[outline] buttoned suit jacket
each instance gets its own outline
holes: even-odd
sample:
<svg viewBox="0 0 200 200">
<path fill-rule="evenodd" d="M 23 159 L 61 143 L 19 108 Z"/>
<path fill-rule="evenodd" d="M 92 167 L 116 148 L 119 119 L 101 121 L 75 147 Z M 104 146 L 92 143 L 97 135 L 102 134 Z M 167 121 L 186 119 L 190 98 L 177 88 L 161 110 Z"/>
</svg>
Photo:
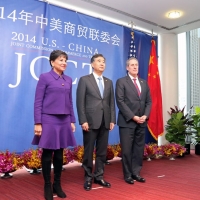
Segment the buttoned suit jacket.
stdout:
<svg viewBox="0 0 200 200">
<path fill-rule="evenodd" d="M 108 130 L 110 127 L 110 123 L 116 123 L 115 105 L 113 85 L 111 80 L 105 77 L 103 77 L 104 85 L 104 89 L 103 98 L 101 97 L 99 89 L 94 76 L 95 75 L 92 74 L 81 77 L 78 84 L 76 98 L 77 96 L 76 101 L 78 116 L 80 125 L 86 122 L 89 124 L 89 128 L 92 129 L 98 129 L 101 125 L 102 121 L 102 117 L 104 117 L 105 125 L 105 126 Z"/>
<path fill-rule="evenodd" d="M 133 119 L 134 116 L 141 116 L 146 115 L 148 119 L 149 116 L 152 102 L 151 101 L 150 90 L 148 85 L 146 81 L 140 78 L 138 79 L 140 83 L 141 87 L 141 93 L 139 98 L 139 96 L 136 87 L 135 87 L 133 82 L 130 77 L 130 76 L 126 75 L 128 76 L 121 78 L 117 80 L 115 93 L 116 95 L 116 99 L 117 105 L 119 109 L 117 124 L 121 127 L 133 128 L 137 126 L 138 125 Z M 142 127 L 146 126 L 147 122 L 145 121 L 144 123 L 139 125 Z"/>
<path fill-rule="evenodd" d="M 50 72 L 44 73 L 40 75 L 39 80 L 37 84 L 35 95 L 34 110 L 34 118 L 35 124 L 43 122 L 42 121 L 42 113 L 49 114 L 63 114 L 70 115 L 71 122 L 75 122 L 75 118 L 73 109 L 72 94 L 72 79 L 64 74 L 62 74 L 63 79 L 60 79 L 58 74 L 56 74 L 52 69 Z"/>
</svg>

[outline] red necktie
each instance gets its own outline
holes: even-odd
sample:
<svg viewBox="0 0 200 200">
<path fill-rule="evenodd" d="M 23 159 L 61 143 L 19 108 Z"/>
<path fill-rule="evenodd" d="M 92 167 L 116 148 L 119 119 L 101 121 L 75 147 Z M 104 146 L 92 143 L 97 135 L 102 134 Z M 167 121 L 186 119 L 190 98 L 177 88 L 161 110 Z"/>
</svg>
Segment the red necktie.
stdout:
<svg viewBox="0 0 200 200">
<path fill-rule="evenodd" d="M 141 95 L 140 90 L 136 82 L 137 79 L 134 78 L 134 80 L 133 78 L 134 84 L 137 90 L 139 96 L 140 98 L 140 93 Z"/>
</svg>

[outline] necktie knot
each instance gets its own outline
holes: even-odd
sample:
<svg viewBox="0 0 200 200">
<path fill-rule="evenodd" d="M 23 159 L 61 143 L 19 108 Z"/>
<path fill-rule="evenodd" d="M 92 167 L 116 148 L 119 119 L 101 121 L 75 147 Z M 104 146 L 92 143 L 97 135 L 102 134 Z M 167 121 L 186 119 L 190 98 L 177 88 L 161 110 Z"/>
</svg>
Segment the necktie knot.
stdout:
<svg viewBox="0 0 200 200">
<path fill-rule="evenodd" d="M 101 81 L 103 79 L 100 77 L 98 77 L 98 80 Z"/>
</svg>

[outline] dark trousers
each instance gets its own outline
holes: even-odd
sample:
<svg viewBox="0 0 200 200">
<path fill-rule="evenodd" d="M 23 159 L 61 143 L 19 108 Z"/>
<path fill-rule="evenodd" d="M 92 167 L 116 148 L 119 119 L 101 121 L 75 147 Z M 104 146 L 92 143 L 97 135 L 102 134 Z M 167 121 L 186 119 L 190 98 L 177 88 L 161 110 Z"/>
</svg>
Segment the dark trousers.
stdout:
<svg viewBox="0 0 200 200">
<path fill-rule="evenodd" d="M 104 164 L 106 161 L 107 148 L 108 142 L 108 138 L 109 130 L 105 128 L 104 123 L 99 127 L 101 128 L 97 129 L 90 129 L 88 132 L 84 131 L 83 132 L 84 153 L 83 162 L 83 167 L 85 171 L 85 181 L 89 181 L 92 180 L 93 174 L 92 176 L 93 162 L 93 154 L 95 143 L 96 145 L 96 156 L 95 163 L 94 178 L 97 180 L 103 179 L 104 168 Z"/>
<path fill-rule="evenodd" d="M 132 176 L 130 175 L 139 175 L 140 171 L 142 167 L 144 150 L 145 140 L 145 127 L 141 127 L 138 125 L 137 127 L 133 128 L 119 127 L 120 140 L 122 152 L 122 162 L 124 178 L 126 179 L 127 178 Z"/>
</svg>

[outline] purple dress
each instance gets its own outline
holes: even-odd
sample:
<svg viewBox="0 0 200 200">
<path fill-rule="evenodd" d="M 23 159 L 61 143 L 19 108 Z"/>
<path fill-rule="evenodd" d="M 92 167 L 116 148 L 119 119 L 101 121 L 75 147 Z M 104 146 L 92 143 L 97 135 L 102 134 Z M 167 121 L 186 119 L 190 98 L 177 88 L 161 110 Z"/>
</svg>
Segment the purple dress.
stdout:
<svg viewBox="0 0 200 200">
<path fill-rule="evenodd" d="M 75 123 L 75 118 L 73 109 L 72 96 L 72 79 L 66 75 L 62 74 L 62 78 L 52 70 L 50 72 L 42 74 L 39 79 L 36 89 L 34 107 L 34 118 L 35 124 L 42 123 L 42 132 L 41 136 L 34 136 L 32 143 L 33 145 L 37 145 L 41 148 L 52 149 L 56 149 L 65 148 L 69 146 L 76 146 L 76 142 L 71 127 L 71 123 Z"/>
</svg>

